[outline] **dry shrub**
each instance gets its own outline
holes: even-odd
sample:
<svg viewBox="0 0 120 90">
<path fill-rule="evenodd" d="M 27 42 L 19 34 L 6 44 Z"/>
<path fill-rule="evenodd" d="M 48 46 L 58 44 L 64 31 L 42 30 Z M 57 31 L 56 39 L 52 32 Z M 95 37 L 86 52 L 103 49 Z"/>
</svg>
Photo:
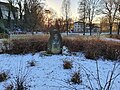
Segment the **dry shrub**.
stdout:
<svg viewBox="0 0 120 90">
<path fill-rule="evenodd" d="M 29 84 L 32 79 L 30 78 L 31 76 L 31 69 L 23 66 L 21 61 L 19 66 L 18 64 L 18 68 L 16 70 L 16 74 L 13 78 L 12 81 L 11 81 L 14 87 L 14 89 L 12 90 L 29 90 L 30 85 Z"/>
<path fill-rule="evenodd" d="M 13 86 L 14 87 L 11 83 L 10 85 L 4 85 L 5 90 L 13 90 Z"/>
<path fill-rule="evenodd" d="M 8 74 L 4 72 L 3 72 L 1 73 L 0 74 L 0 82 L 7 80 L 8 76 Z"/>
<path fill-rule="evenodd" d="M 45 37 L 42 37 L 38 38 L 32 38 L 18 39 L 14 39 L 10 42 L 12 42 L 12 47 L 11 45 L 12 49 L 8 51 L 7 52 L 7 53 L 16 54 L 20 54 L 33 53 L 46 50 L 47 46 L 47 40 L 49 40 Z"/>
<path fill-rule="evenodd" d="M 83 51 L 84 49 L 84 45 L 86 42 L 86 40 L 84 40 L 81 38 L 73 38 L 75 39 L 64 38 L 63 41 L 63 45 L 67 47 L 68 47 L 69 50 L 73 52 Z"/>
<path fill-rule="evenodd" d="M 120 59 L 120 43 L 116 44 L 118 43 L 110 43 L 112 44 L 108 44 L 106 50 L 106 52 L 104 56 L 106 59 L 115 60 Z"/>
<path fill-rule="evenodd" d="M 70 51 L 75 52 L 81 51 L 85 53 L 85 57 L 89 59 L 97 59 L 102 56 L 107 59 L 114 60 L 119 59 L 120 57 L 120 43 L 118 42 L 108 41 L 97 39 L 91 39 L 85 40 L 87 39 L 78 38 L 72 39 L 66 38 L 64 39 L 63 40 L 63 45 L 67 46 Z"/>
<path fill-rule="evenodd" d="M 86 58 L 93 59 L 97 59 L 102 56 L 107 59 L 114 60 L 116 60 L 120 58 L 120 43 L 118 42 L 104 41 L 95 39 L 91 39 L 93 40 L 89 40 L 86 44 L 88 45 L 85 45 L 85 54 Z"/>
<path fill-rule="evenodd" d="M 86 58 L 93 59 L 97 59 L 102 56 L 105 58 L 110 59 L 119 59 L 120 57 L 120 42 L 107 41 L 103 40 L 95 39 L 96 38 L 90 39 L 91 38 L 86 39 L 78 37 L 63 37 L 63 41 L 62 42 L 63 46 L 69 47 L 68 48 L 70 52 L 77 52 L 81 51 L 85 53 Z M 12 43 L 10 47 L 11 49 L 5 52 L 12 54 L 20 54 L 33 53 L 41 51 L 45 51 L 47 50 L 48 36 L 41 36 L 37 37 L 39 36 L 32 37 L 34 36 L 20 39 L 14 39 L 11 41 Z"/>
<path fill-rule="evenodd" d="M 9 35 L 2 33 L 0 33 L 0 39 L 7 38 L 9 38 Z"/>
<path fill-rule="evenodd" d="M 92 39 L 92 40 L 87 41 L 85 47 L 84 45 L 85 49 L 84 51 L 85 53 L 85 57 L 89 59 L 97 59 L 105 54 L 107 45 L 104 41 Z"/>
<path fill-rule="evenodd" d="M 80 73 L 79 72 L 75 72 L 71 78 L 71 82 L 74 84 L 78 84 L 82 83 L 82 78 L 81 80 Z"/>
<path fill-rule="evenodd" d="M 73 66 L 72 62 L 68 61 L 63 61 L 64 63 L 63 64 L 63 68 L 66 69 L 71 69 Z"/>
</svg>

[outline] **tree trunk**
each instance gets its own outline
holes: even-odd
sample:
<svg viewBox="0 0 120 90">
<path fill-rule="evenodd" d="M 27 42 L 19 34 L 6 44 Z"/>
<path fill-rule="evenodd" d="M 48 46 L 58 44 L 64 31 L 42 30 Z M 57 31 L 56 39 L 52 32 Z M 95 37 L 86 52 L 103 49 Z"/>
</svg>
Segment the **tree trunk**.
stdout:
<svg viewBox="0 0 120 90">
<path fill-rule="evenodd" d="M 89 25 L 90 29 L 90 37 L 92 34 L 92 23 L 91 21 Z"/>
<path fill-rule="evenodd" d="M 112 24 L 111 23 L 109 28 L 110 30 L 110 35 L 112 35 Z"/>
<path fill-rule="evenodd" d="M 21 2 L 18 3 L 19 7 L 19 11 L 20 15 L 20 20 L 22 20 L 22 7 Z"/>
<path fill-rule="evenodd" d="M 3 18 L 1 7 L 0 8 L 0 19 L 4 19 Z"/>
<path fill-rule="evenodd" d="M 7 25 L 10 29 L 11 27 L 11 12 L 13 15 L 12 8 L 12 1 L 9 1 L 9 8 L 8 15 L 8 19 L 7 24 L 9 25 Z"/>
<path fill-rule="evenodd" d="M 11 19 L 10 15 L 11 11 L 9 9 L 8 14 L 7 26 L 10 28 L 11 25 L 10 24 Z"/>
<path fill-rule="evenodd" d="M 84 23 L 83 30 L 83 35 L 85 35 L 85 28 L 86 28 L 85 24 L 86 12 L 86 7 L 85 9 L 86 4 L 84 0 L 84 16 L 83 25 Z"/>
<path fill-rule="evenodd" d="M 66 23 L 67 35 L 68 37 L 68 31 L 69 33 L 68 28 L 68 21 L 67 19 Z"/>
<path fill-rule="evenodd" d="M 118 30 L 117 34 L 119 35 L 120 31 L 120 22 L 119 20 Z"/>
<path fill-rule="evenodd" d="M 85 23 L 84 21 L 83 31 L 83 35 L 85 35 Z"/>
</svg>

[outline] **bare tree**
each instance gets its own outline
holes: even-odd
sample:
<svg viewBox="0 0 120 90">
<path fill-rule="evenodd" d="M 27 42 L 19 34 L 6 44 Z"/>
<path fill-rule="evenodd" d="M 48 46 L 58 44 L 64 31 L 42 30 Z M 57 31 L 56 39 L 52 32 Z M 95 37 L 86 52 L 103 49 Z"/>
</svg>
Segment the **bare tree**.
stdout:
<svg viewBox="0 0 120 90">
<path fill-rule="evenodd" d="M 11 17 L 12 7 L 13 1 L 12 0 L 8 0 L 9 4 L 8 9 L 9 7 L 8 15 L 7 26 L 10 27 L 11 25 Z"/>
<path fill-rule="evenodd" d="M 79 5 L 78 10 L 80 22 L 81 20 L 83 23 L 83 35 L 85 35 L 86 22 L 86 15 L 87 17 L 86 13 L 87 15 L 86 10 L 87 12 L 86 8 L 87 10 L 86 4 L 86 0 L 79 0 Z"/>
<path fill-rule="evenodd" d="M 20 20 L 22 20 L 23 16 L 23 11 L 22 4 L 23 0 L 17 0 L 17 5 L 18 3 L 19 8 Z"/>
<path fill-rule="evenodd" d="M 57 18 L 55 23 L 55 27 L 61 32 L 64 32 L 65 31 L 64 27 L 66 27 L 64 23 L 66 22 L 63 18 L 62 16 L 61 18 Z"/>
<path fill-rule="evenodd" d="M 8 0 L 8 14 L 7 18 L 8 16 L 7 23 L 8 28 L 11 28 L 11 19 L 12 15 L 11 17 L 12 14 L 15 22 L 17 19 L 17 15 L 16 17 L 17 8 L 13 5 L 15 5 L 15 0 Z M 13 24 L 13 23 L 12 22 L 12 24 Z"/>
<path fill-rule="evenodd" d="M 118 20 L 119 20 L 118 23 L 118 30 L 117 34 L 119 35 L 120 31 L 120 14 Z M 120 13 L 120 2 L 119 4 L 119 15 Z"/>
<path fill-rule="evenodd" d="M 67 34 L 68 36 L 69 28 L 69 22 L 68 21 L 70 13 L 70 0 L 63 0 L 62 5 L 62 10 L 63 14 L 66 18 L 66 26 Z"/>
<path fill-rule="evenodd" d="M 32 35 L 34 31 L 37 31 L 35 30 L 42 28 L 39 26 L 43 26 L 40 24 L 44 23 L 43 20 L 44 22 L 43 17 L 43 7 L 41 5 L 41 0 L 40 2 L 37 0 L 24 0 L 24 14 L 25 12 L 24 17 L 24 22 L 25 20 L 24 26 L 25 24 L 26 29 L 30 29 L 28 30 L 32 32 Z"/>
<path fill-rule="evenodd" d="M 120 3 L 120 0 L 103 0 L 104 5 L 104 9 L 102 9 L 102 13 L 107 15 L 109 24 L 110 36 L 112 33 L 112 29 L 114 21 L 115 21 L 116 15 L 118 11 Z"/>
<path fill-rule="evenodd" d="M 108 26 L 108 21 L 107 17 L 102 17 L 100 20 L 100 24 L 101 32 L 108 32 L 108 28 L 109 24 Z"/>
<path fill-rule="evenodd" d="M 96 12 L 98 8 L 99 4 L 101 0 L 86 0 L 87 10 L 87 15 L 90 29 L 90 35 L 92 35 L 93 21 L 94 17 L 95 19 Z"/>
<path fill-rule="evenodd" d="M 45 31 L 48 32 L 52 29 L 57 27 L 54 27 L 56 22 L 56 12 L 51 8 L 47 9 L 45 9 L 44 17 L 45 25 Z"/>
</svg>

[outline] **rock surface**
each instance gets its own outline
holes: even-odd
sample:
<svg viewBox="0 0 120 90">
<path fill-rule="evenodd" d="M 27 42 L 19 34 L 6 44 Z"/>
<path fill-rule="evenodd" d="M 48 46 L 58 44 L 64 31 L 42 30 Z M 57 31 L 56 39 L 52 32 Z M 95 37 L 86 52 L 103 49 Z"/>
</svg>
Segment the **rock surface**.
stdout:
<svg viewBox="0 0 120 90">
<path fill-rule="evenodd" d="M 62 50 L 62 38 L 58 30 L 55 29 L 50 32 L 50 37 L 48 43 L 47 52 L 51 54 L 60 54 Z"/>
</svg>

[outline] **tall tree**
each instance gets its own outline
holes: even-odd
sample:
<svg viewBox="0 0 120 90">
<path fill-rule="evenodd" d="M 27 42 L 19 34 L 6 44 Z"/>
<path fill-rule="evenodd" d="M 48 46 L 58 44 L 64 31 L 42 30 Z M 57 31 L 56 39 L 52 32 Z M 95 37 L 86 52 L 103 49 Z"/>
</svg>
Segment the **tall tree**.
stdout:
<svg viewBox="0 0 120 90">
<path fill-rule="evenodd" d="M 114 21 L 115 21 L 116 15 L 118 11 L 120 3 L 120 0 L 103 0 L 103 4 L 104 2 L 103 7 L 105 8 L 102 9 L 102 13 L 107 15 L 109 23 L 109 27 L 110 35 L 112 34 L 112 29 Z"/>
<path fill-rule="evenodd" d="M 25 23 L 24 24 L 27 30 L 28 28 L 32 33 L 38 29 L 40 29 L 40 26 L 43 26 L 41 25 L 43 22 L 43 7 L 41 5 L 41 1 L 35 0 L 24 0 L 24 14 L 25 12 L 24 17 Z"/>
<path fill-rule="evenodd" d="M 19 11 L 20 17 L 19 15 L 21 21 L 23 18 L 23 11 L 22 4 L 23 0 L 17 0 L 17 3 L 19 7 Z"/>
<path fill-rule="evenodd" d="M 108 25 L 109 27 L 108 22 L 108 18 L 106 17 L 102 17 L 100 20 L 100 24 L 101 32 L 108 32 Z"/>
<path fill-rule="evenodd" d="M 86 8 L 87 10 L 86 4 L 86 0 L 79 0 L 79 5 L 78 10 L 80 22 L 81 20 L 83 23 L 83 35 L 85 35 L 86 23 L 86 13 L 87 15 L 86 10 L 87 12 Z"/>
<path fill-rule="evenodd" d="M 11 19 L 12 7 L 13 1 L 12 0 L 8 0 L 9 3 L 8 8 L 9 8 L 8 15 L 7 25 L 10 29 L 11 25 Z"/>
<path fill-rule="evenodd" d="M 68 21 L 70 13 L 70 0 L 63 0 L 62 5 L 62 10 L 64 17 L 65 15 L 66 21 L 66 28 L 67 34 L 68 36 L 69 28 L 69 22 Z"/>
<path fill-rule="evenodd" d="M 15 0 L 8 0 L 8 16 L 6 17 L 8 17 L 7 21 L 7 25 L 10 29 L 11 27 L 11 18 L 13 18 L 16 22 L 17 16 L 16 17 L 17 8 L 13 5 L 15 4 Z"/>
<path fill-rule="evenodd" d="M 88 20 L 90 29 L 90 35 L 92 35 L 93 21 L 94 17 L 95 19 L 96 12 L 100 3 L 101 0 L 86 0 L 86 2 L 87 10 L 86 8 Z"/>
<path fill-rule="evenodd" d="M 119 36 L 120 32 L 120 2 L 119 5 L 119 10 L 118 8 L 119 12 L 119 19 L 118 17 L 119 22 L 118 27 L 118 32 L 117 33 Z"/>
<path fill-rule="evenodd" d="M 60 32 L 64 32 L 65 31 L 64 28 L 64 20 L 62 16 L 61 18 L 57 18 L 55 22 L 55 26 Z"/>
<path fill-rule="evenodd" d="M 47 26 L 46 31 L 50 31 L 48 30 L 53 29 L 53 27 L 55 23 L 56 19 L 55 20 L 56 16 L 56 12 L 51 8 L 50 8 L 46 10 L 45 11 L 45 21 Z M 47 22 L 46 23 L 46 21 L 47 21 Z"/>
</svg>

